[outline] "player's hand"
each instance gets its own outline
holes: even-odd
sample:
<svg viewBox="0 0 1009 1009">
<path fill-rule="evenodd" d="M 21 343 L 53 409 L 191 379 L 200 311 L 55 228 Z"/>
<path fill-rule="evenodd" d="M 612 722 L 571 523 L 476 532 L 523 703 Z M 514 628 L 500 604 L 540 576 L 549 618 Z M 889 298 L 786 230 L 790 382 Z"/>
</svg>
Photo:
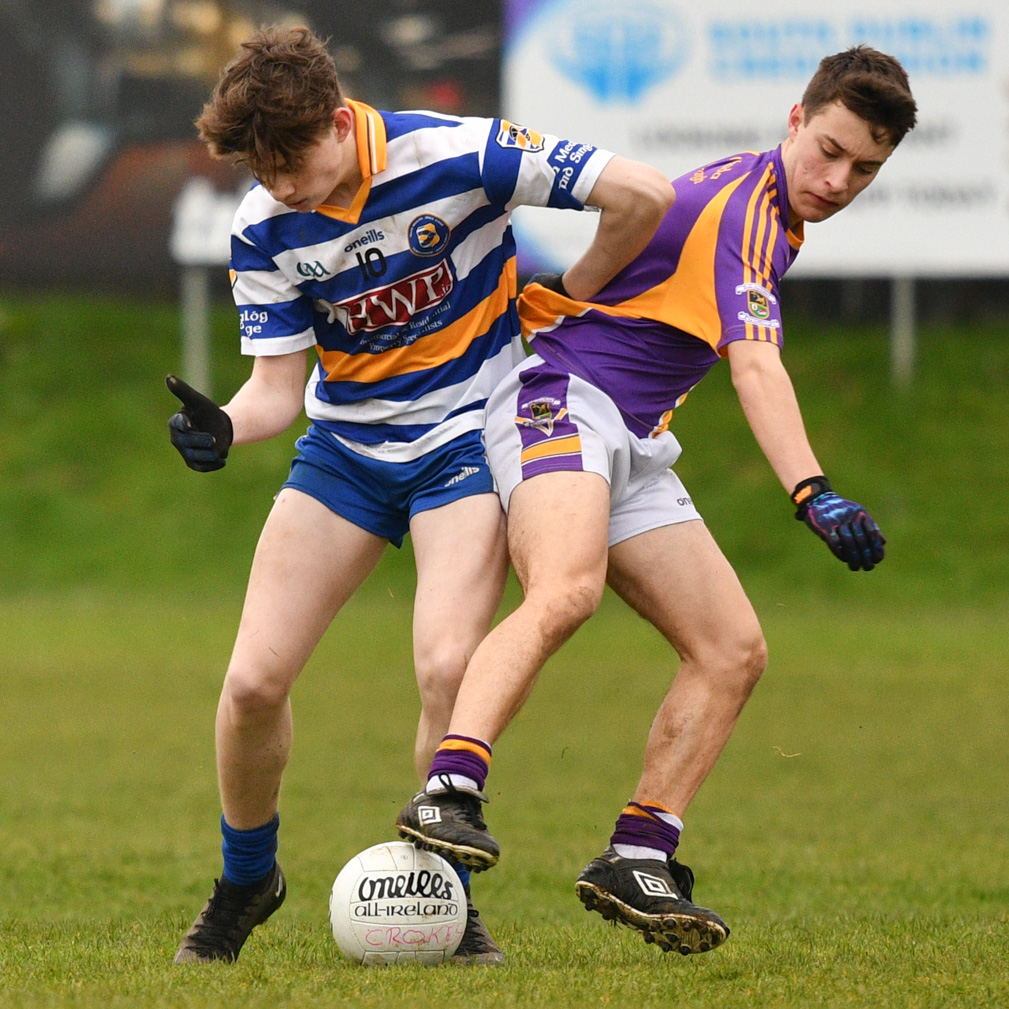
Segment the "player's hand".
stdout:
<svg viewBox="0 0 1009 1009">
<path fill-rule="evenodd" d="M 792 496 L 797 506 L 796 518 L 805 522 L 852 571 L 863 570 L 869 571 L 884 558 L 886 541 L 875 521 L 860 504 L 843 498 L 833 492 L 825 478 L 820 477 L 799 484 Z M 804 497 L 803 490 L 813 491 Z"/>
<path fill-rule="evenodd" d="M 168 423 L 171 442 L 180 453 L 188 467 L 199 472 L 208 472 L 223 469 L 233 438 L 233 428 L 230 417 L 211 400 L 174 375 L 170 375 L 166 377 L 167 388 L 182 402 L 182 409 L 171 417 Z"/>
<path fill-rule="evenodd" d="M 571 298 L 563 284 L 563 274 L 543 272 L 532 276 L 528 282 L 528 284 L 536 283 L 567 298 Z"/>
</svg>

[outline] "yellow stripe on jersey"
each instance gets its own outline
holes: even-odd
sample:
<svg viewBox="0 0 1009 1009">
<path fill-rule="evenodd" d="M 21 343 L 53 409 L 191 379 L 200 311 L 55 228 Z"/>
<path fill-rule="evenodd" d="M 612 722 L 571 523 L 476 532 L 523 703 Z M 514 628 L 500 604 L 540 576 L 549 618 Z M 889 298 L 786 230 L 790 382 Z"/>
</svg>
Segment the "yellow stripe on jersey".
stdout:
<svg viewBox="0 0 1009 1009">
<path fill-rule="evenodd" d="M 357 149 L 358 161 L 363 181 L 357 192 L 350 208 L 324 204 L 316 208 L 317 212 L 333 219 L 353 224 L 358 222 L 370 192 L 372 177 L 385 169 L 387 162 L 387 143 L 384 123 L 376 110 L 365 104 L 348 99 L 345 104 L 354 112 L 355 144 Z"/>
<path fill-rule="evenodd" d="M 557 457 L 567 455 L 581 454 L 581 443 L 579 433 L 539 442 L 522 450 L 520 458 L 522 464 L 539 459 Z"/>
<path fill-rule="evenodd" d="M 417 340 L 411 345 L 389 349 L 377 354 L 366 353 L 350 354 L 316 346 L 327 381 L 350 381 L 368 383 L 436 367 L 463 356 L 475 340 L 486 334 L 497 319 L 507 311 L 509 300 L 515 290 L 517 281 L 516 258 L 512 257 L 506 263 L 496 290 L 467 313 L 449 325 Z"/>
<path fill-rule="evenodd" d="M 529 339 L 542 330 L 553 328 L 566 316 L 577 316 L 594 307 L 604 311 L 603 307 L 575 301 L 538 284 L 527 285 L 519 296 L 518 304 L 523 334 Z"/>
<path fill-rule="evenodd" d="M 738 186 L 750 176 L 746 173 L 719 191 L 701 213 L 683 244 L 676 272 L 661 284 L 609 310 L 609 314 L 654 319 L 685 331 L 703 340 L 716 349 L 722 335 L 722 321 L 717 304 L 714 280 L 715 263 L 719 231 L 726 204 Z M 607 312 L 606 306 L 594 306 L 598 311 Z"/>
<path fill-rule="evenodd" d="M 739 186 L 746 182 L 752 189 L 745 215 L 740 282 L 766 288 L 770 285 L 775 250 L 780 228 L 775 208 L 776 186 L 773 179 L 773 167 L 768 165 L 758 180 L 747 173 L 720 190 L 701 212 L 683 244 L 675 272 L 664 281 L 634 297 L 612 306 L 574 301 L 538 285 L 528 286 L 519 298 L 519 313 L 524 337 L 533 342 L 538 334 L 552 330 L 566 318 L 578 317 L 590 310 L 615 317 L 655 320 L 685 331 L 703 340 L 716 350 L 723 334 L 723 320 L 719 311 L 714 280 L 719 231 L 727 203 Z M 744 332 L 747 339 L 781 343 L 777 329 L 745 322 Z M 800 225 L 785 234 L 792 247 L 798 248 L 804 239 Z"/>
<path fill-rule="evenodd" d="M 772 170 L 771 165 L 767 165 L 761 178 L 751 194 L 746 211 L 742 247 L 744 267 L 743 282 L 765 286 L 770 273 L 772 247 L 764 244 L 767 238 L 767 220 L 770 215 L 770 194 L 766 182 Z M 744 328 L 745 339 L 777 343 L 777 333 L 771 328 L 746 322 Z"/>
</svg>

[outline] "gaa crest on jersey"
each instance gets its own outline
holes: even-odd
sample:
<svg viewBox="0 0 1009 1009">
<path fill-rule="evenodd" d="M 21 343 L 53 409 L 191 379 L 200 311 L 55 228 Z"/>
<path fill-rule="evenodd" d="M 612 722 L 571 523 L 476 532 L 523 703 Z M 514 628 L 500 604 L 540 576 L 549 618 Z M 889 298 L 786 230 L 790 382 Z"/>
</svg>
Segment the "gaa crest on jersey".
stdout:
<svg viewBox="0 0 1009 1009">
<path fill-rule="evenodd" d="M 542 398 L 523 403 L 520 409 L 528 412 L 528 416 L 519 415 L 515 419 L 516 424 L 525 427 L 537 429 L 549 437 L 553 434 L 555 424 L 564 419 L 568 413 L 568 409 L 561 405 L 561 401 L 554 398 Z M 556 407 L 560 409 L 555 412 Z"/>
<path fill-rule="evenodd" d="M 323 265 L 321 261 L 317 260 L 314 262 L 298 262 L 297 267 L 298 274 L 304 278 L 309 279 L 315 279 L 319 280 L 331 274 L 331 271 Z"/>
<path fill-rule="evenodd" d="M 524 152 L 531 153 L 542 151 L 545 147 L 542 135 L 530 129 L 502 119 L 500 129 L 496 139 L 497 144 L 503 148 L 510 149 L 517 149 Z"/>
<path fill-rule="evenodd" d="M 432 256 L 441 253 L 447 247 L 451 234 L 451 229 L 445 221 L 433 214 L 421 214 L 410 223 L 408 230 L 408 241 L 411 252 L 419 256 Z"/>
</svg>

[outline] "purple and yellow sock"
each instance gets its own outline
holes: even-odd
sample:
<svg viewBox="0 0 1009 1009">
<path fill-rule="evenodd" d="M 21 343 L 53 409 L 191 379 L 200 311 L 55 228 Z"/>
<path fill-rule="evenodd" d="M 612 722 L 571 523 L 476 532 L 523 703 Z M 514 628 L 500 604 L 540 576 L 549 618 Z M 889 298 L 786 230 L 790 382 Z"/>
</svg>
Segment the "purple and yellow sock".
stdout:
<svg viewBox="0 0 1009 1009">
<path fill-rule="evenodd" d="M 609 842 L 613 845 L 625 845 L 659 850 L 670 857 L 675 854 L 683 825 L 681 820 L 670 810 L 654 802 L 639 803 L 631 800 L 616 821 L 615 830 Z"/>
<path fill-rule="evenodd" d="M 460 778 L 467 779 L 477 790 L 482 791 L 485 784 L 492 756 L 491 745 L 481 740 L 460 735 L 445 735 L 434 756 L 429 773 L 428 782 L 429 790 L 437 791 L 444 788 L 443 778 L 458 786 Z"/>
</svg>

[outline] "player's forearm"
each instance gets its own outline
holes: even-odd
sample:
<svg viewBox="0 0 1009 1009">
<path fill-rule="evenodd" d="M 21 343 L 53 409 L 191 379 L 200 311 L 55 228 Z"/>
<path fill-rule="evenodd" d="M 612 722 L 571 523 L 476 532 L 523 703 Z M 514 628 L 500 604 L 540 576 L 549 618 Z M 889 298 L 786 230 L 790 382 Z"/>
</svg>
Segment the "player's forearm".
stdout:
<svg viewBox="0 0 1009 1009">
<path fill-rule="evenodd" d="M 664 175 L 650 166 L 615 156 L 605 167 L 594 187 L 587 202 L 601 211 L 596 233 L 588 249 L 563 275 L 564 286 L 571 297 L 577 300 L 589 300 L 618 273 L 644 250 L 674 200 L 673 188 Z"/>
<path fill-rule="evenodd" d="M 793 386 L 784 367 L 769 356 L 778 357 L 776 348 L 764 347 L 765 360 L 751 359 L 743 363 L 733 361 L 732 380 L 747 421 L 760 447 L 785 489 L 790 493 L 800 481 L 823 472 L 809 443 Z"/>
<path fill-rule="evenodd" d="M 223 408 L 230 416 L 234 430 L 233 444 L 238 445 L 266 440 L 286 430 L 298 416 L 303 406 L 306 362 L 306 351 L 279 357 L 261 357 L 256 359 L 251 376 L 230 401 Z"/>
</svg>

